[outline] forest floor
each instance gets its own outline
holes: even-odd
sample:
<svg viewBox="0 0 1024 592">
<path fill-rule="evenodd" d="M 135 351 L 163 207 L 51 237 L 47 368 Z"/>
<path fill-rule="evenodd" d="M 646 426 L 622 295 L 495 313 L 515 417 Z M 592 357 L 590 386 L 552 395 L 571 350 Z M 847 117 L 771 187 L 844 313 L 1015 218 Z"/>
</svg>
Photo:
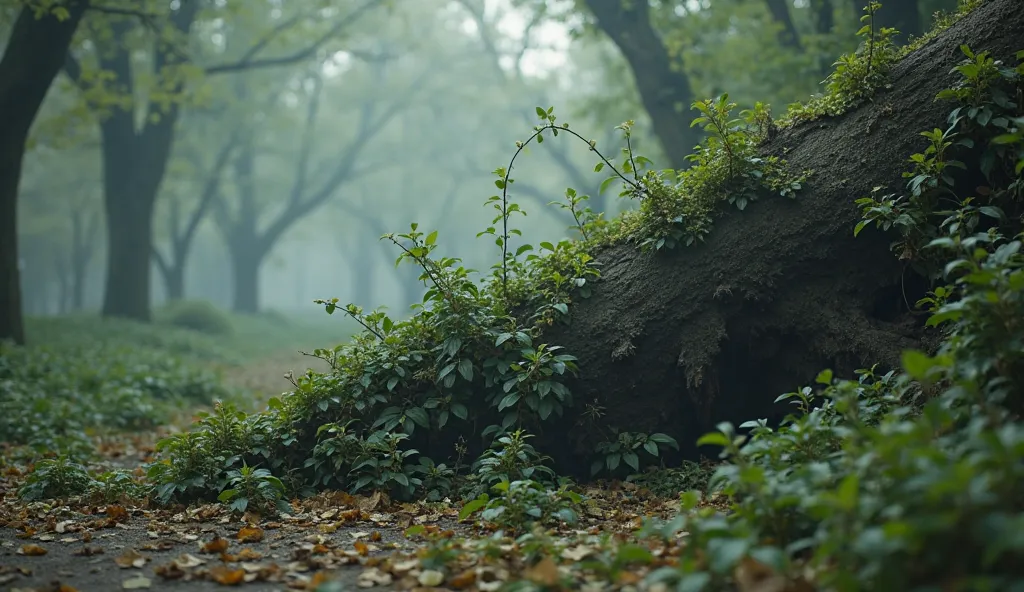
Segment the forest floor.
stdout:
<svg viewBox="0 0 1024 592">
<path fill-rule="evenodd" d="M 585 487 L 580 519 L 576 524 L 515 535 L 459 518 L 459 501 L 399 503 L 379 494 L 363 496 L 331 491 L 292 503 L 293 513 L 272 517 L 233 514 L 222 504 L 167 508 L 144 503 L 97 503 L 86 500 L 21 502 L 16 493 L 28 475 L 28 466 L 6 457 L 0 468 L 0 590 L 69 592 L 139 589 L 209 590 L 241 585 L 247 590 L 318 590 L 324 592 L 361 588 L 388 590 L 437 589 L 498 590 L 517 580 L 521 590 L 632 590 L 650 570 L 675 563 L 679 540 L 641 539 L 636 534 L 647 517 L 669 518 L 679 513 L 679 497 L 659 496 L 632 483 L 603 483 Z M 224 385 L 247 392 L 256 407 L 291 387 L 285 373 L 301 374 L 307 368 L 324 369 L 324 363 L 288 347 L 247 355 L 242 363 L 218 364 Z M 191 419 L 188 413 L 175 415 L 168 426 L 132 433 L 108 434 L 96 440 L 97 455 L 88 466 L 97 471 L 118 468 L 141 471 L 144 464 L 154 459 L 156 441 L 168 433 L 185 428 Z"/>
</svg>

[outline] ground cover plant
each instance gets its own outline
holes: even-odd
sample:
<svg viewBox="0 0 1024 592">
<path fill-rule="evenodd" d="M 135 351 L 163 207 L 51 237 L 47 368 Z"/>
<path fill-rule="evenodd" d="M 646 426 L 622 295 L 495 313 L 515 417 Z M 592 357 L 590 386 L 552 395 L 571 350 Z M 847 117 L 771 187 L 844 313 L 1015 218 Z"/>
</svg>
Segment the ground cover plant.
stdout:
<svg viewBox="0 0 1024 592">
<path fill-rule="evenodd" d="M 224 584 L 263 580 L 322 590 L 346 589 L 329 574 L 347 564 L 360 564 L 357 585 L 495 590 L 621 589 L 682 590 L 992 590 L 1024 587 L 1021 491 L 1024 432 L 1020 419 L 1024 377 L 1024 220 L 1023 51 L 1011 64 L 965 44 L 950 87 L 936 96 L 950 111 L 946 127 L 920 131 L 920 152 L 908 156 L 904 190 L 867 196 L 857 202 L 864 219 L 849 234 L 888 233 L 895 255 L 934 285 L 917 304 L 940 343 L 935 351 L 904 350 L 899 369 L 864 368 L 848 379 L 822 369 L 814 384 L 777 398 L 791 412 L 777 425 L 755 418 L 738 426 L 725 421 L 697 442 L 721 451 L 720 464 L 657 470 L 680 443 L 665 433 L 618 429 L 596 401 L 575 398 L 571 378 L 588 370 L 550 338 L 600 278 L 599 250 L 626 242 L 649 251 L 695 246 L 729 208 L 743 211 L 756 196 L 796 197 L 811 171 L 789 172 L 786 160 L 759 157 L 758 147 L 774 132 L 768 109 L 760 105 L 736 120 L 727 96 L 693 105 L 710 134 L 695 154 L 696 166 L 678 175 L 651 172 L 629 146 L 630 124 L 623 125 L 626 146 L 619 164 L 592 148 L 640 207 L 622 218 L 605 222 L 571 189 L 561 204 L 574 215 L 578 240 L 519 245 L 513 217 L 524 210 L 509 200 L 513 163 L 496 171 L 495 219 L 481 234 L 494 238 L 499 260 L 481 281 L 456 258 L 438 256 L 438 233 L 419 230 L 384 236 L 398 251 L 398 262 L 418 265 L 427 292 L 405 320 L 331 300 L 319 301 L 330 315 L 346 315 L 363 328 L 349 343 L 312 352 L 330 368 L 295 377 L 293 391 L 270 401 L 267 410 L 249 415 L 224 402 L 202 416 L 191 430 L 160 440 L 144 481 L 111 474 L 95 477 L 69 456 L 37 463 L 17 492 L 26 501 L 78 496 L 127 499 L 145 495 L 154 538 L 181 536 L 221 563 L 182 554 L 154 571 L 168 582 L 193 578 Z M 889 32 L 874 30 L 870 5 L 863 49 L 839 62 L 836 80 L 855 76 L 871 91 L 820 115 L 831 117 L 865 100 L 886 82 Z M 229 550 L 229 545 L 259 543 L 268 531 L 312 533 L 293 546 L 288 570 L 257 562 L 274 548 Z M 550 456 L 571 430 L 591 453 L 580 469 L 567 471 Z M 197 517 L 241 520 L 231 544 L 222 530 L 194 533 L 155 523 L 179 523 Z M 548 109 L 537 108 L 541 123 L 526 143 L 576 135 Z M 113 505 L 72 520 L 123 521 L 124 507 Z M 363 523 L 374 532 L 353 533 L 351 547 L 328 536 Z M 576 483 L 593 476 L 629 478 L 603 489 Z M 149 560 L 137 552 L 122 556 L 129 567 Z M 401 540 L 384 542 L 384 525 L 401 532 Z M 832 99 L 849 87 L 832 85 Z"/>
</svg>

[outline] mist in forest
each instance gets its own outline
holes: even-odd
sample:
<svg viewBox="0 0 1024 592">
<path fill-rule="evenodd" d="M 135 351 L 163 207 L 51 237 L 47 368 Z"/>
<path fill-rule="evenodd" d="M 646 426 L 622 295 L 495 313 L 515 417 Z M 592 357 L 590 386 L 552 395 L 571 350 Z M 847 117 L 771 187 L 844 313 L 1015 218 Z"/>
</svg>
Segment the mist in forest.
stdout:
<svg viewBox="0 0 1024 592">
<path fill-rule="evenodd" d="M 439 232 L 439 252 L 484 273 L 501 255 L 491 236 L 478 237 L 495 215 L 484 201 L 497 192 L 493 170 L 505 166 L 538 122 L 536 107 L 550 108 L 614 162 L 620 160 L 623 137 L 616 124 L 636 120 L 630 146 L 662 168 L 686 166 L 655 128 L 637 89 L 642 73 L 632 73 L 614 38 L 621 24 L 601 19 L 604 0 L 577 2 L 530 0 L 243 2 L 166 2 L 109 3 L 85 14 L 31 131 L 18 192 L 18 253 L 23 311 L 32 317 L 86 311 L 145 320 L 152 309 L 176 300 L 205 300 L 243 314 L 270 310 L 292 315 L 323 315 L 314 298 L 336 298 L 370 309 L 384 304 L 395 313 L 422 299 L 420 269 L 394 263 L 400 252 L 381 235 L 419 229 Z M 727 92 L 743 108 L 764 100 L 783 112 L 786 104 L 816 93 L 836 56 L 855 47 L 861 4 L 847 0 L 690 0 L 650 3 L 651 19 L 695 100 Z M 593 172 L 599 158 L 582 142 L 565 135 L 528 147 L 515 163 L 510 197 L 529 214 L 515 219 L 523 244 L 572 236 L 572 215 L 548 203 L 563 200 L 567 187 L 591 196 L 588 206 L 609 216 L 637 204 L 617 198 L 617 185 L 598 191 L 608 172 Z M 886 17 L 910 34 L 922 31 L 931 13 L 955 1 L 894 2 Z M 5 6 L 0 34 L 7 40 L 15 15 L 15 5 Z"/>
</svg>

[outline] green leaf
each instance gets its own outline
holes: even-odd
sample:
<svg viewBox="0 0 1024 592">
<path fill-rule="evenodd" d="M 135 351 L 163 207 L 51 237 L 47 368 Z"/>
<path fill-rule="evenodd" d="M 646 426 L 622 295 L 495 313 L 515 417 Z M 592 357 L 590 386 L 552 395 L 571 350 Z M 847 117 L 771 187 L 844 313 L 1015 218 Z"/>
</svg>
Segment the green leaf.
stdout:
<svg viewBox="0 0 1024 592">
<path fill-rule="evenodd" d="M 519 400 L 521 396 L 519 392 L 515 392 L 507 395 L 500 401 L 497 410 L 501 411 L 516 404 Z"/>
<path fill-rule="evenodd" d="M 620 546 L 616 555 L 617 561 L 623 563 L 642 563 L 646 564 L 652 562 L 654 557 L 650 550 L 642 546 L 634 544 L 626 544 Z"/>
<path fill-rule="evenodd" d="M 459 373 L 467 382 L 472 381 L 473 377 L 473 365 L 471 359 L 463 359 L 459 361 L 458 369 Z"/>
<path fill-rule="evenodd" d="M 405 411 L 405 415 L 408 417 L 418 425 L 424 428 L 430 428 L 429 420 L 429 416 L 425 410 L 421 407 L 411 407 Z"/>
<path fill-rule="evenodd" d="M 749 548 L 749 541 L 745 539 L 714 538 L 708 541 L 707 550 L 709 558 L 709 566 L 713 572 L 720 573 L 725 573 L 731 570 L 747 552 Z"/>
<path fill-rule="evenodd" d="M 831 385 L 833 378 L 833 373 L 831 369 L 827 369 L 820 372 L 816 378 L 816 383 L 828 386 Z"/>
<path fill-rule="evenodd" d="M 661 444 L 665 444 L 679 451 L 679 446 L 677 441 L 673 438 L 663 433 L 656 433 L 649 436 L 648 440 Z"/>
<path fill-rule="evenodd" d="M 635 471 L 639 471 L 639 461 L 638 457 L 635 453 L 631 452 L 625 452 L 622 456 L 623 461 Z"/>
<path fill-rule="evenodd" d="M 710 445 L 715 445 L 725 447 L 730 446 L 730 440 L 725 434 L 718 432 L 711 432 L 700 437 L 697 442 L 697 446 Z"/>
<path fill-rule="evenodd" d="M 926 380 L 929 372 L 935 365 L 931 357 L 924 353 L 916 350 L 905 350 L 902 355 L 902 365 L 905 371 L 914 378 L 918 380 Z"/>
</svg>

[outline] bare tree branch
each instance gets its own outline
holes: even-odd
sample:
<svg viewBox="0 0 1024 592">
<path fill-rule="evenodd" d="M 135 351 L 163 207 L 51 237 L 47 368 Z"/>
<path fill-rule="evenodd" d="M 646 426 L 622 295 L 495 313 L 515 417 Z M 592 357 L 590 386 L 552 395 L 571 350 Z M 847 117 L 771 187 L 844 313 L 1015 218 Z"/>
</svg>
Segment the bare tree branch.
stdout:
<svg viewBox="0 0 1024 592">
<path fill-rule="evenodd" d="M 361 17 L 372 9 L 382 4 L 383 0 L 369 0 L 351 14 L 305 48 L 284 56 L 269 58 L 257 59 L 257 55 L 270 41 L 266 39 L 261 40 L 238 61 L 206 67 L 205 71 L 208 75 L 225 73 L 260 68 L 273 67 L 292 64 L 312 57 L 323 45 L 353 24 Z"/>
</svg>

